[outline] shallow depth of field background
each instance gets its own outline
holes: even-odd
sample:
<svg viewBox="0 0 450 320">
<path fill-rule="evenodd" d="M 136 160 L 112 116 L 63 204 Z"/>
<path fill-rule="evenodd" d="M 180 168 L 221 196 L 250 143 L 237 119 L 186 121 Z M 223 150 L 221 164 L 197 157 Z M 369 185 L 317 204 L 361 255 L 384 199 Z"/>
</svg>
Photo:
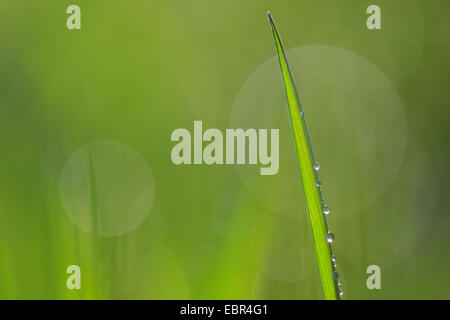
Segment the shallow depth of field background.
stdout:
<svg viewBox="0 0 450 320">
<path fill-rule="evenodd" d="M 270 8 L 284 43 L 300 93 L 316 157 L 321 165 L 320 174 L 325 198 L 332 211 L 327 222 L 336 236 L 334 247 L 345 299 L 413 299 L 450 298 L 449 134 L 450 4 L 447 0 L 421 1 L 205 1 L 54 1 L 1 0 L 0 5 L 0 299 L 48 299 L 184 299 L 322 299 L 322 295 L 279 70 L 266 13 Z M 182 127 L 193 131 L 193 120 L 202 120 L 204 128 L 280 128 L 280 170 L 277 176 L 260 176 L 258 166 L 175 166 L 170 160 L 172 130 Z M 70 31 L 66 28 L 66 6 L 78 3 L 82 11 L 82 30 Z M 366 7 L 371 4 L 381 5 L 382 31 L 371 31 L 366 28 Z M 82 290 L 66 289 L 66 267 L 73 264 L 81 266 Z M 366 289 L 366 268 L 373 263 L 381 268 L 381 290 Z"/>
</svg>

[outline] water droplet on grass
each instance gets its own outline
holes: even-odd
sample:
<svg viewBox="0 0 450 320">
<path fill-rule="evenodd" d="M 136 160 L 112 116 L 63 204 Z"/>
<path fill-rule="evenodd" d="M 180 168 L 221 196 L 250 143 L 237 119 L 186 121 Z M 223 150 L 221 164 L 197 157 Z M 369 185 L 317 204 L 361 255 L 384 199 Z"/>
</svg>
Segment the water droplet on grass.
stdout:
<svg viewBox="0 0 450 320">
<path fill-rule="evenodd" d="M 326 237 L 328 242 L 331 243 L 332 243 L 335 237 L 333 233 L 332 232 L 328 232 Z"/>
<path fill-rule="evenodd" d="M 314 169 L 315 171 L 319 171 L 320 167 L 320 163 L 316 161 L 315 163 L 314 161 Z"/>
</svg>

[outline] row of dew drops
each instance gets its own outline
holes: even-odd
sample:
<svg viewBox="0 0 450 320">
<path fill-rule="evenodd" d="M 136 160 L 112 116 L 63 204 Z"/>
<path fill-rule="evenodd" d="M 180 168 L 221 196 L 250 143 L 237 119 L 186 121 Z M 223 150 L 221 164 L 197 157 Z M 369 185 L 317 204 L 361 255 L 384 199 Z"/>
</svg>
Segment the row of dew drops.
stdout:
<svg viewBox="0 0 450 320">
<path fill-rule="evenodd" d="M 316 173 L 316 185 L 319 190 L 321 200 L 322 208 L 322 212 L 324 216 L 325 223 L 328 230 L 326 237 L 327 242 L 330 244 L 331 256 L 331 261 L 333 268 L 333 277 L 337 285 L 339 297 L 343 297 L 343 291 L 341 287 L 341 283 L 338 279 L 338 274 L 336 270 L 337 266 L 335 256 L 332 250 L 331 245 L 335 238 L 334 234 L 328 229 L 327 217 L 330 213 L 330 209 L 328 205 L 324 203 L 322 196 L 322 190 L 321 183 L 318 178 L 318 172 L 320 168 L 320 162 L 315 161 L 313 166 Z"/>
</svg>

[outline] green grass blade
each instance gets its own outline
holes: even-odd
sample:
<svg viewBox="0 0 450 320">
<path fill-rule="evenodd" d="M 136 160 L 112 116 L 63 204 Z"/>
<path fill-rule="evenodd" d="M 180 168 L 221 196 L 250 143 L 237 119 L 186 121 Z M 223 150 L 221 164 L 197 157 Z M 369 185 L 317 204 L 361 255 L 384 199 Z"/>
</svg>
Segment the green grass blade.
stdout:
<svg viewBox="0 0 450 320">
<path fill-rule="evenodd" d="M 328 228 L 323 206 L 324 205 L 316 168 L 315 167 L 315 161 L 308 132 L 301 104 L 282 44 L 273 20 L 269 12 L 268 14 L 274 38 L 284 86 L 289 112 L 291 125 L 293 132 L 306 202 L 308 214 L 312 232 L 316 257 L 319 269 L 325 299 L 335 300 L 340 298 L 340 293 L 332 250 L 329 240 L 330 234 Z"/>
</svg>

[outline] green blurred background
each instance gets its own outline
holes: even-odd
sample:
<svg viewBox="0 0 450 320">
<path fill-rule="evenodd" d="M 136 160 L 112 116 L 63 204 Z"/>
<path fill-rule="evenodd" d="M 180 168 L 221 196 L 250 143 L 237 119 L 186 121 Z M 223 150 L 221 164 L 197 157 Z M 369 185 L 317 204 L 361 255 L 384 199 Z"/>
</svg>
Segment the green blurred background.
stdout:
<svg viewBox="0 0 450 320">
<path fill-rule="evenodd" d="M 344 1 L 212 1 L 0 0 L 0 299 L 323 299 L 278 66 L 266 12 L 271 10 L 286 49 L 301 96 L 320 173 L 325 198 L 331 209 L 328 224 L 336 236 L 334 247 L 345 299 L 450 299 L 449 139 L 450 24 L 448 0 Z M 260 176 L 257 166 L 176 166 L 170 160 L 172 130 L 182 127 L 193 131 L 193 120 L 202 120 L 204 128 L 280 128 L 280 170 L 277 176 Z M 66 289 L 66 267 L 75 264 L 81 267 L 82 290 Z M 66 8 L 73 3 L 81 6 L 81 30 L 66 29 Z M 380 5 L 382 30 L 368 30 L 366 9 L 371 3 Z M 368 290 L 366 268 L 373 263 L 381 267 L 381 290 Z M 99 209 L 89 210 L 93 194 Z M 123 209 L 132 201 L 131 210 Z"/>
</svg>

